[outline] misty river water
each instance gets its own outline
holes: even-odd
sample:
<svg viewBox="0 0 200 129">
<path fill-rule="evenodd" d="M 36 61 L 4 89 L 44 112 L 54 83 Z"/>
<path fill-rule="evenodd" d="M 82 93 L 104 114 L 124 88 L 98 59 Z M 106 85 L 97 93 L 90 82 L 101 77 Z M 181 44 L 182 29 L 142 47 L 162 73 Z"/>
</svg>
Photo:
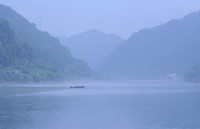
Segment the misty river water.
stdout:
<svg viewBox="0 0 200 129">
<path fill-rule="evenodd" d="M 123 81 L 119 82 L 88 82 L 78 83 L 81 85 L 85 85 L 86 89 L 69 89 L 71 88 L 46 92 L 34 93 L 27 94 L 7 95 L 0 96 L 0 129 L 200 129 L 200 84 L 194 84 L 171 81 Z M 66 86 L 72 85 L 67 83 L 61 85 Z"/>
</svg>

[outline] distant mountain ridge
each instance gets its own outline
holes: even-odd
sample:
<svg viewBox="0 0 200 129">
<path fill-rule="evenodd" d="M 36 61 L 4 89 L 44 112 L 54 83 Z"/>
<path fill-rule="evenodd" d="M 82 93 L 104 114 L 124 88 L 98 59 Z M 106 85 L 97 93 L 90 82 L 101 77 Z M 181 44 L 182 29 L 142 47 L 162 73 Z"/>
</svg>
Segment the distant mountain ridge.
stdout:
<svg viewBox="0 0 200 129">
<path fill-rule="evenodd" d="M 50 67 L 55 70 L 54 71 L 55 74 L 52 74 L 53 78 L 61 79 L 73 79 L 78 78 L 76 79 L 85 78 L 91 78 L 94 74 L 94 72 L 88 67 L 87 63 L 81 60 L 75 59 L 68 48 L 62 46 L 57 38 L 53 37 L 46 32 L 43 32 L 37 29 L 34 23 L 31 23 L 19 14 L 13 10 L 11 8 L 4 5 L 0 4 L 0 21 L 7 21 L 14 34 L 16 42 L 21 43 L 25 43 L 29 44 L 34 54 L 31 63 L 34 64 L 34 68 L 32 67 L 30 68 L 37 69 L 37 65 L 38 65 L 47 71 L 44 72 L 45 76 L 40 73 L 43 78 L 44 79 L 37 79 L 40 80 L 50 80 L 50 78 L 48 78 L 48 72 L 50 72 L 48 68 Z M 41 69 L 34 73 L 36 74 L 40 74 L 38 73 L 43 70 Z M 15 64 L 9 64 L 14 67 L 15 67 Z M 24 67 L 23 66 L 22 73 L 23 74 Z M 59 72 L 59 76 L 55 73 Z M 21 64 L 19 65 L 23 65 L 25 64 Z"/>
<path fill-rule="evenodd" d="M 127 41 L 120 46 L 118 48 L 104 63 L 99 70 L 103 71 L 109 75 L 117 77 L 125 78 L 138 79 L 149 79 L 153 78 L 158 79 L 163 77 L 167 77 L 170 74 L 174 73 L 178 75 L 182 75 L 184 71 L 194 65 L 195 63 L 200 62 L 200 11 L 195 13 L 188 15 L 181 19 L 177 20 L 173 20 L 163 25 L 162 25 L 148 29 L 145 29 L 133 34 Z"/>
<path fill-rule="evenodd" d="M 112 34 L 108 34 L 95 29 L 91 29 L 85 32 L 73 35 L 69 37 L 61 43 L 64 45 L 68 46 L 70 49 L 73 55 L 77 58 L 85 60 L 89 65 L 91 67 L 95 69 L 102 60 L 114 49 L 121 44 L 124 40 L 120 37 L 118 35 Z"/>
</svg>

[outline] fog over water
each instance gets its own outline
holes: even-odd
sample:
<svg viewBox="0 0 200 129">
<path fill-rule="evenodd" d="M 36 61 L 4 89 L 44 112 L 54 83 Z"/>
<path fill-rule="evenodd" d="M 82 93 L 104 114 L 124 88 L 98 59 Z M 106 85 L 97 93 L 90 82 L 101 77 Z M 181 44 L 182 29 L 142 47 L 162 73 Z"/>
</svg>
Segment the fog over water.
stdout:
<svg viewBox="0 0 200 129">
<path fill-rule="evenodd" d="M 87 85 L 87 89 L 70 89 L 30 94 L 22 94 L 7 96 L 1 96 L 0 119 L 1 123 L 0 128 L 5 129 L 5 128 L 14 129 L 42 129 L 46 128 L 53 129 L 108 129 L 183 129 L 199 129 L 200 125 L 200 110 L 199 112 L 200 105 L 199 101 L 200 97 L 200 89 L 198 84 L 193 84 L 171 81 L 127 81 L 121 82 L 90 82 L 80 83 Z M 53 86 L 66 86 L 70 83 L 55 85 Z"/>
<path fill-rule="evenodd" d="M 200 0 L 0 0 L 0 129 L 200 129 L 200 30 Z"/>
</svg>

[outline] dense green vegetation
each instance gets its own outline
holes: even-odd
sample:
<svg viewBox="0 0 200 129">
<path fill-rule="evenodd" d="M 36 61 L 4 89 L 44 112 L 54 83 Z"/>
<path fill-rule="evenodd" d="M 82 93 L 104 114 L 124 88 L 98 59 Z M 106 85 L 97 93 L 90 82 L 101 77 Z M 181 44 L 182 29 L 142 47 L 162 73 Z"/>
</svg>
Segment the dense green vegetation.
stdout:
<svg viewBox="0 0 200 129">
<path fill-rule="evenodd" d="M 185 74 L 185 80 L 189 82 L 200 82 L 200 64 L 196 64 L 196 65 L 190 68 Z"/>
<path fill-rule="evenodd" d="M 0 21 L 0 81 L 39 81 L 60 79 L 63 76 L 59 75 L 58 76 L 58 71 L 54 68 L 49 67 L 42 65 L 41 65 L 34 63 L 35 57 L 34 58 L 35 55 L 31 47 L 28 43 L 25 43 L 17 42 L 15 35 L 11 28 L 9 27 L 9 23 L 5 21 Z"/>
<path fill-rule="evenodd" d="M 0 81 L 51 81 L 75 79 L 89 79 L 94 78 L 95 74 L 88 66 L 84 61 L 78 60 L 73 57 L 67 47 L 61 46 L 59 40 L 51 36 L 46 32 L 42 32 L 37 29 L 35 25 L 29 22 L 20 15 L 10 8 L 6 6 L 0 4 L 0 65 Z"/>
<path fill-rule="evenodd" d="M 29 44 L 25 43 L 20 43 L 22 42 L 17 43 L 14 33 L 9 26 L 9 23 L 5 21 L 0 21 L 0 64 L 5 66 L 9 66 L 10 64 L 14 64 L 16 65 L 23 62 L 24 63 L 29 63 L 33 57 L 33 53 L 32 49 Z"/>
</svg>

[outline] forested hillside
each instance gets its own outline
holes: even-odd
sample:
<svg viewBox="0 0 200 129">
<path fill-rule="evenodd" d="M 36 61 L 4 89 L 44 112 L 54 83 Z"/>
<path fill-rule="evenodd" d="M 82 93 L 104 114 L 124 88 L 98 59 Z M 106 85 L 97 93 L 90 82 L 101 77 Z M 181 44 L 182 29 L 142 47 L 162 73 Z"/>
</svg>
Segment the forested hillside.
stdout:
<svg viewBox="0 0 200 129">
<path fill-rule="evenodd" d="M 74 79 L 93 78 L 94 73 L 88 66 L 84 61 L 78 60 L 73 57 L 70 52 L 68 48 L 61 46 L 59 40 L 51 36 L 46 32 L 42 32 L 38 30 L 34 24 L 29 22 L 15 11 L 8 7 L 0 4 L 0 27 L 1 25 L 0 31 L 1 35 L 0 36 L 1 47 L 0 56 L 1 73 L 0 80 L 3 81 L 45 81 L 70 79 Z"/>
</svg>

